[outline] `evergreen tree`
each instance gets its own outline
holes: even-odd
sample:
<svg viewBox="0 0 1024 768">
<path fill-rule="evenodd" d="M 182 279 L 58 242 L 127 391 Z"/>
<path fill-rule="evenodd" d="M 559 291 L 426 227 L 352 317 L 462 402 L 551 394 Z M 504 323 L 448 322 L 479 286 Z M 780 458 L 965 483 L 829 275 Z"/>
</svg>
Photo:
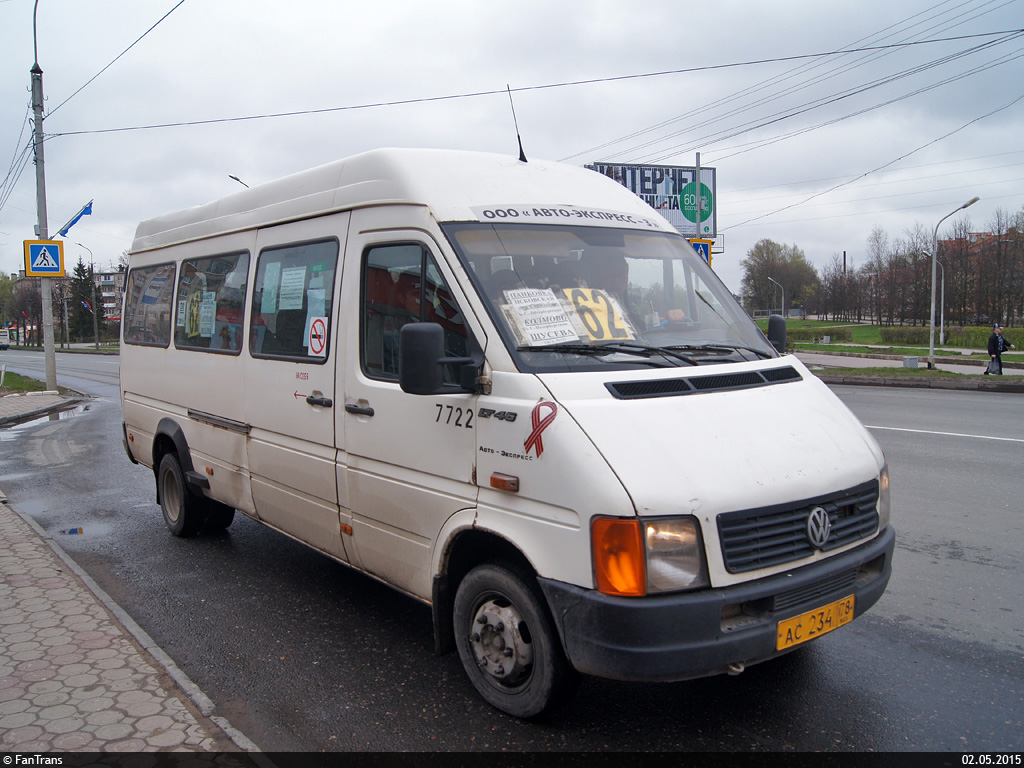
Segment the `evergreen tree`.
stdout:
<svg viewBox="0 0 1024 768">
<path fill-rule="evenodd" d="M 93 282 L 92 267 L 85 264 L 80 257 L 74 269 L 71 281 L 71 297 L 69 301 L 69 326 L 72 340 L 81 342 L 94 339 L 92 310 L 96 309 L 93 305 Z"/>
</svg>

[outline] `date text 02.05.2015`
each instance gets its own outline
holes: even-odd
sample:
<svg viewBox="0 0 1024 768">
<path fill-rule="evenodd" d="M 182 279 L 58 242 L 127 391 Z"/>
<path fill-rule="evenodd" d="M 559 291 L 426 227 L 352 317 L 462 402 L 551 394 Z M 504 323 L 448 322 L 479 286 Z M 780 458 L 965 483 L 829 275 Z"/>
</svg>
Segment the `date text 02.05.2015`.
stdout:
<svg viewBox="0 0 1024 768">
<path fill-rule="evenodd" d="M 1020 766 L 1022 763 L 1022 753 L 964 753 L 962 756 L 962 764 L 976 766 Z"/>
</svg>

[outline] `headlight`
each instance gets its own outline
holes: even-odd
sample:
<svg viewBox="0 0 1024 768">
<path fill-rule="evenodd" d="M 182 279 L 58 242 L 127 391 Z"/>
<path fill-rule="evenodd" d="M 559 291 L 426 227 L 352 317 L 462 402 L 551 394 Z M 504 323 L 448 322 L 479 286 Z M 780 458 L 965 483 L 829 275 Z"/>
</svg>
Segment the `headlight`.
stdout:
<svg viewBox="0 0 1024 768">
<path fill-rule="evenodd" d="M 595 518 L 592 522 L 592 553 L 596 586 L 599 592 L 610 595 L 635 596 L 705 587 L 710 583 L 704 557 L 703 544 L 698 522 L 692 516 L 641 520 L 636 518 Z"/>
<path fill-rule="evenodd" d="M 690 517 L 643 520 L 645 533 L 647 584 L 649 593 L 676 591 L 706 586 L 709 582 L 704 556 L 702 539 L 697 519 Z"/>
<path fill-rule="evenodd" d="M 889 472 L 888 463 L 885 461 L 879 475 L 879 492 L 877 508 L 879 517 L 879 531 L 890 525 L 891 521 L 890 491 Z"/>
</svg>

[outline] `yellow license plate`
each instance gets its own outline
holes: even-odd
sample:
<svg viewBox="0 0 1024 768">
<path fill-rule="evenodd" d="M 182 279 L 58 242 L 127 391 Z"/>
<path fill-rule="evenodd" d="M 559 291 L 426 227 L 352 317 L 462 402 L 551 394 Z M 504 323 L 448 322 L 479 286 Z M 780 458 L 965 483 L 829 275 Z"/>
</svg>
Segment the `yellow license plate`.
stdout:
<svg viewBox="0 0 1024 768">
<path fill-rule="evenodd" d="M 777 627 L 777 650 L 783 650 L 800 644 L 834 630 L 852 621 L 854 614 L 854 596 L 851 595 L 838 601 L 779 623 Z"/>
</svg>

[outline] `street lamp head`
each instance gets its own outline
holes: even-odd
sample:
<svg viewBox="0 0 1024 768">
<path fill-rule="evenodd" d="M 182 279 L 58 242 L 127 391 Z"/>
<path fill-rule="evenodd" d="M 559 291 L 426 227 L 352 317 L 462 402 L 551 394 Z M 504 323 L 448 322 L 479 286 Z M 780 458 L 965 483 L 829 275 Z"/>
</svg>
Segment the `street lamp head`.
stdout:
<svg viewBox="0 0 1024 768">
<path fill-rule="evenodd" d="M 980 200 L 979 196 L 975 196 L 961 206 L 961 209 L 964 209 L 972 205 Z"/>
</svg>

